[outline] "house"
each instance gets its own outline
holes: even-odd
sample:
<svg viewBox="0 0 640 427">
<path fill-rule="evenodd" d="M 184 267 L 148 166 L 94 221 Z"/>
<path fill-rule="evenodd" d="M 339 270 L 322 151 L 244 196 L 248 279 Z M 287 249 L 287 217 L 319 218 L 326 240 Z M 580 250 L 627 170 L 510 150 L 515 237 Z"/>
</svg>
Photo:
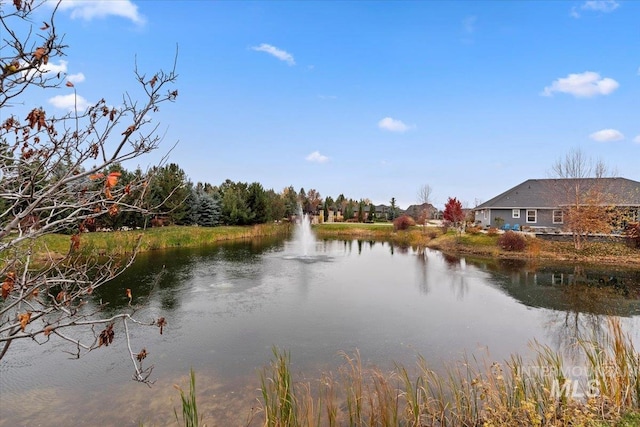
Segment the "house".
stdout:
<svg viewBox="0 0 640 427">
<path fill-rule="evenodd" d="M 439 210 L 429 203 L 424 203 L 420 205 L 411 205 L 406 209 L 405 213 L 410 216 L 416 221 L 418 222 L 423 219 L 425 214 L 427 220 L 431 219 L 435 219 Z"/>
<path fill-rule="evenodd" d="M 586 206 L 592 203 L 619 212 L 617 224 L 612 224 L 618 230 L 628 222 L 640 220 L 640 182 L 624 178 L 610 178 L 545 179 L 530 179 L 475 207 L 474 211 L 476 224 L 485 227 L 499 227 L 505 224 L 517 224 L 522 228 L 567 230 L 565 222 L 567 209 L 573 206 Z M 599 200 L 591 203 L 590 200 Z"/>
</svg>

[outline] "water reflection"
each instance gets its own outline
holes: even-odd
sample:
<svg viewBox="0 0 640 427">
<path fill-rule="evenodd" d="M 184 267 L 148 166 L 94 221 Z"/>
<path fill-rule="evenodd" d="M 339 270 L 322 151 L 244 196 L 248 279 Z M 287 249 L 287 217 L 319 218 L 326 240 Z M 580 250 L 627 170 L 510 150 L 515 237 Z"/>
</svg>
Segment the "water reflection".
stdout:
<svg viewBox="0 0 640 427">
<path fill-rule="evenodd" d="M 631 269 L 587 267 L 582 265 L 536 265 L 523 260 L 488 260 L 468 259 L 470 263 L 482 270 L 489 272 L 497 285 L 506 292 L 525 305 L 563 311 L 628 317 L 640 314 L 640 271 Z"/>
<path fill-rule="evenodd" d="M 163 336 L 135 330 L 133 339 L 147 347 L 160 379 L 181 376 L 191 368 L 216 380 L 216 386 L 231 393 L 257 389 L 255 370 L 270 361 L 272 345 L 291 351 L 296 371 L 308 372 L 310 376 L 339 362 L 337 352 L 359 350 L 365 360 L 389 369 L 395 362 L 413 366 L 419 353 L 432 365 L 462 358 L 463 354 L 489 348 L 494 359 L 503 360 L 513 352 L 525 353 L 531 338 L 569 352 L 577 336 L 603 329 L 608 314 L 625 317 L 627 330 L 638 334 L 640 320 L 639 271 L 598 270 L 572 266 L 533 265 L 528 262 L 474 259 L 368 240 L 324 240 L 316 244 L 318 262 L 301 262 L 287 255 L 287 242 L 280 239 L 263 239 L 202 248 L 151 252 L 140 256 L 134 266 L 110 285 L 95 292 L 92 303 L 107 302 L 112 312 L 127 307 L 126 288 L 132 289 L 135 309 L 148 318 L 166 317 L 168 324 Z M 109 407 L 103 390 L 114 390 L 129 379 L 127 355 L 122 341 L 76 362 L 67 361 L 57 348 L 19 347 L 20 352 L 30 351 L 28 360 L 18 354 L 0 366 L 0 386 L 7 401 L 14 402 L 47 386 L 50 399 L 30 421 L 47 425 L 47 419 L 72 409 L 71 419 L 83 420 L 83 408 L 71 409 L 55 396 L 65 396 L 72 390 L 84 396 L 92 396 L 114 412 L 112 423 L 130 424 L 132 418 L 118 412 L 116 399 Z M 15 425 L 24 419 L 12 405 L 1 405 L 0 425 Z M 156 399 L 152 391 L 144 395 L 151 408 L 167 403 Z M 137 419 L 153 419 L 142 404 Z M 212 418 L 220 425 L 236 425 L 233 419 Z M 148 392 L 138 388 L 127 391 L 126 396 Z M 56 370 L 49 368 L 54 360 Z"/>
</svg>

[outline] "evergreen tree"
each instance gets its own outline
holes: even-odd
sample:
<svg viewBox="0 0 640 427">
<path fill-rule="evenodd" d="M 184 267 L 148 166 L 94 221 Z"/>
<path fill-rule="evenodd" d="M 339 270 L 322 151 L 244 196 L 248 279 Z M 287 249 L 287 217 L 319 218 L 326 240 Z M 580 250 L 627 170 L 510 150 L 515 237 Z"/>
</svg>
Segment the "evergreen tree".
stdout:
<svg viewBox="0 0 640 427">
<path fill-rule="evenodd" d="M 393 221 L 398 215 L 398 208 L 396 205 L 396 200 L 393 196 L 390 202 L 390 210 L 388 216 L 388 220 Z"/>
<path fill-rule="evenodd" d="M 369 210 L 368 221 L 370 222 L 374 222 L 376 218 L 375 210 L 375 206 L 372 202 L 369 206 Z"/>
<path fill-rule="evenodd" d="M 205 227 L 213 227 L 219 225 L 220 221 L 220 207 L 217 198 L 213 195 L 208 194 L 202 191 L 198 196 L 197 209 L 197 225 Z"/>
<path fill-rule="evenodd" d="M 266 223 L 269 217 L 269 214 L 266 194 L 261 184 L 254 182 L 247 187 L 247 206 L 250 213 L 250 224 L 259 224 Z"/>
<path fill-rule="evenodd" d="M 298 198 L 295 190 L 293 186 L 288 186 L 290 187 L 285 188 L 283 192 L 283 196 L 285 207 L 285 212 L 284 217 L 289 218 L 297 214 L 298 210 Z"/>
</svg>

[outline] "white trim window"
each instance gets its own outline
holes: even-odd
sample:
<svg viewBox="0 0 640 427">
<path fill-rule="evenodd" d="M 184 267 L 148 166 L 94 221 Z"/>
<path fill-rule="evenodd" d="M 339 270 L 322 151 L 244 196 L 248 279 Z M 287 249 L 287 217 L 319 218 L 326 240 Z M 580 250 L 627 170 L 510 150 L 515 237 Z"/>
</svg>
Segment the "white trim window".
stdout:
<svg viewBox="0 0 640 427">
<path fill-rule="evenodd" d="M 529 223 L 536 223 L 537 221 L 537 210 L 533 209 L 530 209 L 526 210 L 526 222 Z"/>
<path fill-rule="evenodd" d="M 512 218 L 517 219 L 521 218 L 520 217 L 520 209 L 512 209 Z"/>
<path fill-rule="evenodd" d="M 563 211 L 561 210 L 553 210 L 552 216 L 552 220 L 553 224 L 563 224 L 564 222 Z"/>
<path fill-rule="evenodd" d="M 484 221 L 485 220 L 489 219 L 489 209 L 487 209 L 483 210 Z"/>
</svg>

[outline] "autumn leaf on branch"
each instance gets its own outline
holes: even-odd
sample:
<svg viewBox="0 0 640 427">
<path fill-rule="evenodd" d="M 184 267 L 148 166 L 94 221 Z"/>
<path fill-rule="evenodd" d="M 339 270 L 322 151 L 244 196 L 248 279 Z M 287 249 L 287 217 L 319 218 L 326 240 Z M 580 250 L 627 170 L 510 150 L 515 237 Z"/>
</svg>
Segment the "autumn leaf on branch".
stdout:
<svg viewBox="0 0 640 427">
<path fill-rule="evenodd" d="M 67 81 L 65 85 L 67 87 L 74 87 L 74 84 L 72 82 L 68 81 Z"/>
<path fill-rule="evenodd" d="M 161 318 L 158 318 L 156 323 L 157 325 L 160 329 L 160 333 L 162 336 L 164 326 L 166 326 L 166 321 L 164 317 L 159 317 Z"/>
<path fill-rule="evenodd" d="M 41 29 L 39 30 L 46 30 L 50 27 L 48 23 L 43 21 L 43 26 L 39 28 Z"/>
<path fill-rule="evenodd" d="M 106 195 L 108 199 L 112 199 L 113 197 L 110 190 L 116 185 L 121 174 L 120 172 L 110 172 L 105 181 L 105 195 Z"/>
<path fill-rule="evenodd" d="M 133 125 L 129 126 L 122 134 L 123 135 L 129 136 L 135 130 L 135 126 Z"/>
<path fill-rule="evenodd" d="M 24 333 L 24 331 L 27 325 L 30 321 L 31 316 L 31 312 L 27 312 L 18 315 L 18 320 L 20 323 L 21 329 Z"/>
<path fill-rule="evenodd" d="M 136 359 L 140 362 L 144 359 L 145 359 L 148 354 L 145 347 L 136 355 Z"/>
<path fill-rule="evenodd" d="M 150 84 L 152 88 L 154 87 L 157 81 L 157 75 L 153 75 L 155 76 L 147 83 Z"/>
<path fill-rule="evenodd" d="M 73 250 L 78 250 L 80 247 L 80 236 L 79 234 L 75 234 L 71 236 L 71 246 Z"/>
<path fill-rule="evenodd" d="M 113 328 L 113 324 L 110 324 L 100 333 L 99 338 L 99 348 L 103 345 L 107 346 L 113 342 L 114 334 Z"/>
<path fill-rule="evenodd" d="M 43 47 L 38 47 L 33 54 L 34 58 L 39 61 L 45 56 L 46 52 L 45 48 Z"/>
<path fill-rule="evenodd" d="M 109 207 L 108 212 L 109 216 L 113 217 L 117 215 L 119 210 L 117 205 L 114 204 Z M 108 196 L 111 196 L 110 192 L 109 194 L 108 192 Z M 108 197 L 111 198 L 113 197 Z"/>
<path fill-rule="evenodd" d="M 113 188 L 116 185 L 121 174 L 120 172 L 111 172 L 107 177 L 105 184 L 105 186 L 109 188 Z"/>
<path fill-rule="evenodd" d="M 15 280 L 15 272 L 9 272 L 3 283 L 1 287 L 2 293 L 2 298 L 5 299 L 8 297 L 14 286 Z"/>
</svg>

